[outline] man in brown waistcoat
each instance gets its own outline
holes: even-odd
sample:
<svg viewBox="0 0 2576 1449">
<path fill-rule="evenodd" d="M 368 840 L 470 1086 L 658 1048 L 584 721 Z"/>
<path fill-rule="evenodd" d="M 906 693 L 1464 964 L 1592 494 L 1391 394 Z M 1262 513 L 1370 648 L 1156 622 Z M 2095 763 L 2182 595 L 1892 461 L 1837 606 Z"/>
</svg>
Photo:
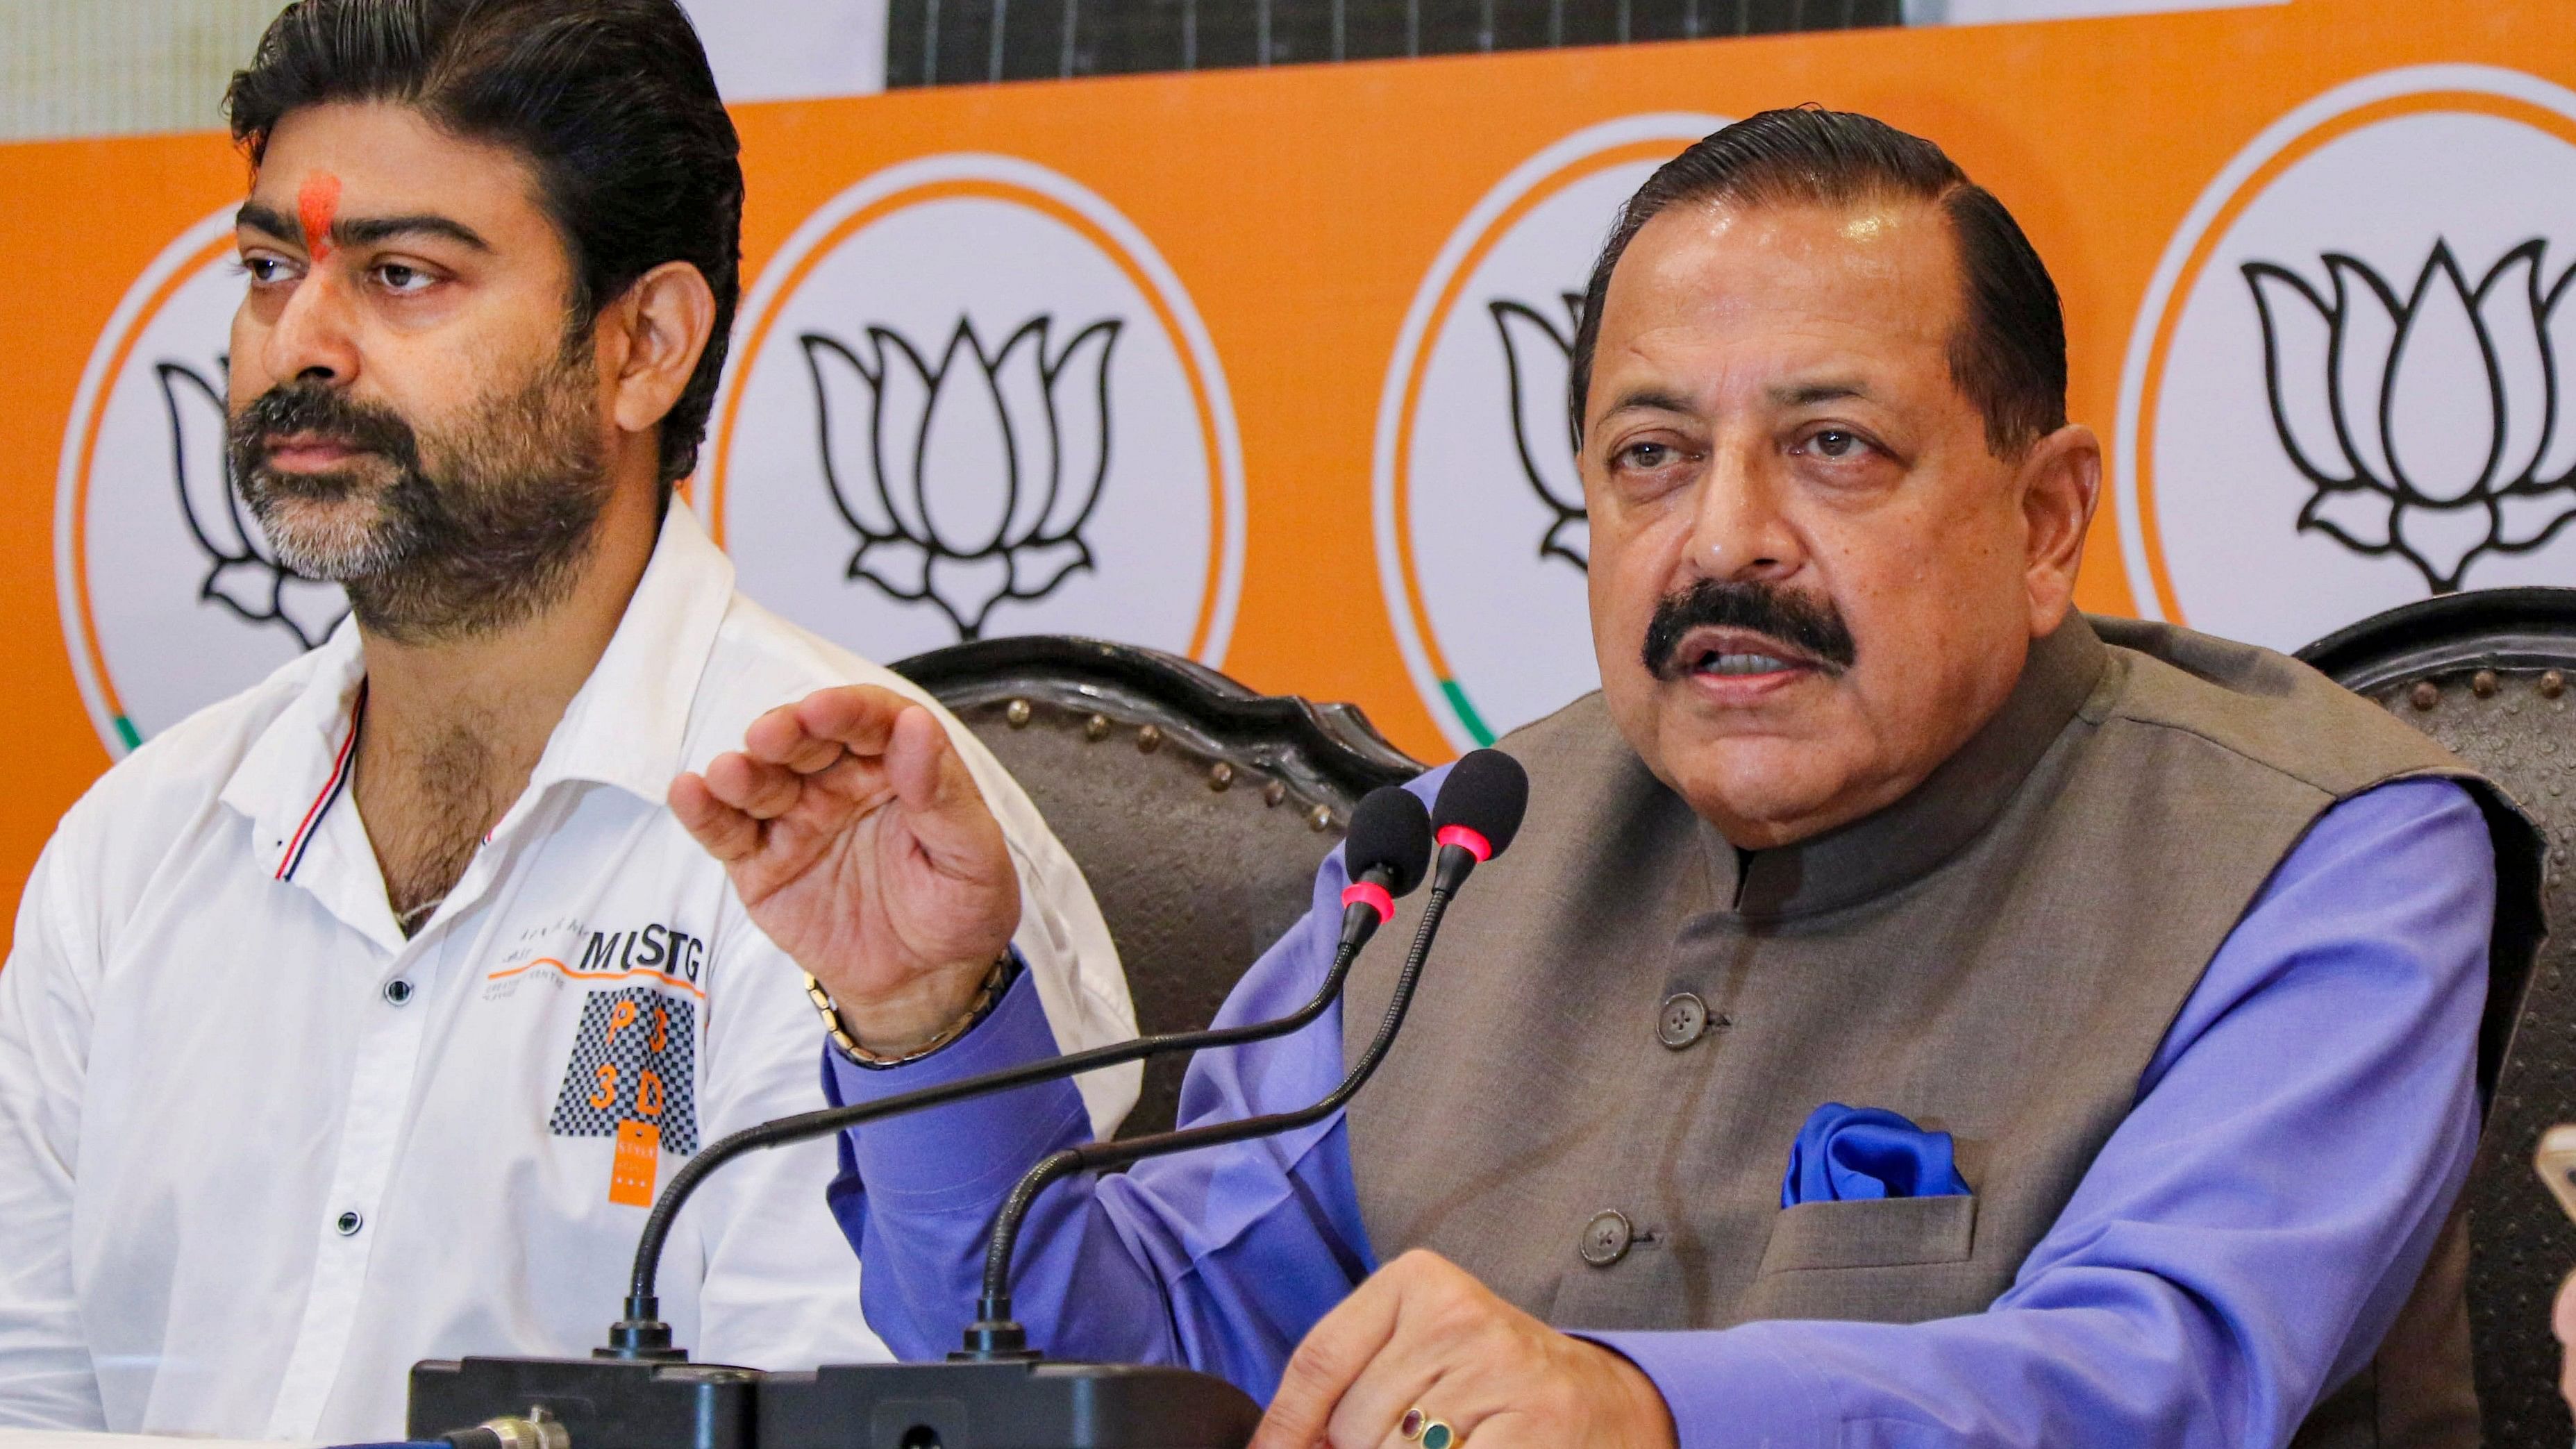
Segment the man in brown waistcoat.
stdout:
<svg viewBox="0 0 2576 1449">
<path fill-rule="evenodd" d="M 2064 334 L 2054 285 L 2010 215 L 1931 144 L 1864 117 L 1810 109 L 1755 115 L 1668 162 L 1624 208 L 1585 298 L 1571 399 L 1591 519 L 1590 601 L 1603 689 L 1503 742 L 1532 776 L 1522 841 L 1457 899 L 1404 1035 L 1346 1115 L 1306 1130 L 1050 1188 L 1019 1243 L 1016 1308 L 1054 1356 L 1190 1363 L 1271 1400 L 1258 1445 L 1753 1445 L 2474 1443 L 2454 1203 L 2476 1139 L 2476 1035 L 2491 956 L 2515 978 L 2536 932 L 2536 841 L 2497 791 L 2399 722 L 2284 657 L 2158 625 L 2086 619 L 2070 601 L 2101 472 L 2099 443 L 2064 417 Z M 837 696 L 772 718 L 673 799 L 770 935 L 830 990 L 835 1095 L 860 1101 L 1053 1052 L 1028 990 L 991 965 L 1012 924 L 997 838 L 938 733 Z M 1081 1135 L 1077 1101 L 1060 1085 L 873 1124 L 848 1135 L 832 1202 L 863 1260 L 871 1324 L 907 1358 L 946 1351 L 972 1309 L 983 1228 L 1021 1168 Z M 1331 1088 L 1386 1006 L 1417 905 L 1362 955 L 1339 1017 L 1288 1038 L 1194 1062 L 1183 1117 L 1208 1122 L 1306 1105 Z M 1224 1019 L 1282 1015 L 1323 977 L 1344 884 L 1338 859 L 1321 872 L 1314 911 L 1244 978 Z M 931 859 L 947 893 L 938 938 L 878 948 L 865 852 L 892 834 Z"/>
</svg>

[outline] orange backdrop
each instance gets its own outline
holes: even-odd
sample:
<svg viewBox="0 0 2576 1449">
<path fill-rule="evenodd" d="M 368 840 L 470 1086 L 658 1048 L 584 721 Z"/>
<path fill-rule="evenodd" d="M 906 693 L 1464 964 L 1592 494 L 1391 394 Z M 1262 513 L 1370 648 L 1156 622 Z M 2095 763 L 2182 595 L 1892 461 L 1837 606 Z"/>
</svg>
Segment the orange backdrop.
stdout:
<svg viewBox="0 0 2576 1449">
<path fill-rule="evenodd" d="M 2011 206 L 2051 265 L 2068 305 L 2074 414 L 2112 436 L 2124 356 L 2158 262 L 2215 176 L 2285 112 L 2343 82 L 2397 66 L 2439 61 L 2484 64 L 2576 84 L 2576 29 L 2559 3 L 2422 4 L 2420 0 L 2302 0 L 2288 6 L 2056 24 L 1877 32 L 935 91 L 738 108 L 750 188 L 743 245 L 752 277 L 817 207 L 883 166 L 936 152 L 983 151 L 1025 158 L 1081 182 L 1147 234 L 1198 307 L 1231 391 L 1246 475 L 1240 599 L 1222 668 L 1261 690 L 1358 701 L 1399 744 L 1429 758 L 1452 753 L 1399 655 L 1373 547 L 1370 481 L 1382 386 L 1408 303 L 1460 219 L 1513 167 L 1579 127 L 1645 111 L 1734 114 L 1811 100 L 1866 111 L 1936 139 Z M 0 642 L 12 686 L 15 786 L 0 797 L 0 886 L 11 898 L 56 817 L 111 758 L 78 694 L 57 602 L 55 495 L 83 365 L 134 280 L 180 233 L 241 194 L 244 165 L 218 134 L 0 147 L 0 275 L 14 360 L 11 403 L 0 418 L 0 582 L 15 625 Z M 2087 608 L 2129 613 L 2135 597 L 2106 506 L 2080 591 Z"/>
</svg>

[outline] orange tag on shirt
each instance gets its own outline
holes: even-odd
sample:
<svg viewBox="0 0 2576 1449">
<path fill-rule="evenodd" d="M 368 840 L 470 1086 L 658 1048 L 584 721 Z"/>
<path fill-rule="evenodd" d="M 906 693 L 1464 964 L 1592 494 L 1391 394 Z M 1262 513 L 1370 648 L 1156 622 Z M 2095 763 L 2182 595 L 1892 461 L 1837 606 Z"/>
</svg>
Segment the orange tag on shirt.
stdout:
<svg viewBox="0 0 2576 1449">
<path fill-rule="evenodd" d="M 608 1197 L 612 1203 L 649 1208 L 654 1200 L 661 1135 L 660 1129 L 652 1124 L 632 1119 L 621 1120 L 617 1128 Z"/>
</svg>

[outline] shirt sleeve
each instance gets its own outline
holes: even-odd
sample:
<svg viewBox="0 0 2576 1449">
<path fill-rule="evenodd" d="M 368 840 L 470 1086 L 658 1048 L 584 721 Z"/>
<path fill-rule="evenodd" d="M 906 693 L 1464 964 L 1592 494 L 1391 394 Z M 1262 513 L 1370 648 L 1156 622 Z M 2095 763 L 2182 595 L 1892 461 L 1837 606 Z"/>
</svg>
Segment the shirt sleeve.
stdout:
<svg viewBox="0 0 2576 1449">
<path fill-rule="evenodd" d="M 92 1021 L 90 984 L 96 964 L 85 950 L 58 859 L 59 839 L 45 851 L 27 881 L 7 966 L 0 970 L 0 1245 L 0 1384 L 0 1426 L 105 1431 L 107 1424 L 79 1318 L 72 1273 L 73 1165 L 77 1156 L 83 1081 Z"/>
<path fill-rule="evenodd" d="M 2332 808 L 2284 863 L 2209 965 L 2142 1078 L 2139 1098 L 2008 1290 L 1985 1313 L 1912 1325 L 1777 1321 L 1714 1332 L 1588 1334 L 1637 1362 L 1671 1405 L 1683 1449 L 1722 1445 L 1841 1446 L 2161 1444 L 2193 1449 L 2286 1442 L 2314 1402 L 2368 1362 L 2410 1292 L 2465 1181 L 2477 1134 L 2474 1062 L 2496 893 L 2491 836 L 2474 801 L 2448 781 L 2388 784 Z"/>
<path fill-rule="evenodd" d="M 1346 1132 L 1339 1115 L 1292 1133 L 1141 1162 L 1125 1174 L 1060 1181 L 1039 1196 L 1018 1242 L 1013 1307 L 1035 1343 L 1052 1356 L 1139 1363 L 1180 1363 L 1224 1377 L 1265 1402 L 1303 1334 L 1375 1267 L 1351 1184 Z M 844 1134 L 830 1201 L 864 1263 L 868 1315 L 903 1359 L 934 1358 L 958 1347 L 979 1293 L 984 1244 L 995 1213 L 1021 1174 L 1048 1152 L 1089 1139 L 1072 1087 L 1053 1082 L 865 1125 Z M 1339 1004 L 1297 1034 L 1198 1055 L 1184 1080 L 1182 1126 L 1305 1107 L 1330 1092 L 1344 1072 Z M 951 1048 L 902 1069 L 863 1070 L 825 1051 L 826 1086 L 841 1103 L 873 1100 L 1055 1054 L 1056 1045 L 1023 977 L 989 1018 Z M 1344 876 L 1338 849 L 1319 871 L 1311 912 L 1252 967 L 1217 1018 L 1236 1025 L 1290 1014 L 1322 985 L 1336 942 Z"/>
<path fill-rule="evenodd" d="M 973 733 L 936 705 L 956 749 L 1003 828 L 1021 887 L 1022 919 L 1012 939 L 1055 1041 L 1066 1051 L 1078 1051 L 1133 1038 L 1138 1029 L 1123 970 L 1107 924 L 1078 864 L 1058 841 L 1025 791 Z M 1094 1130 L 1102 1136 L 1113 1134 L 1139 1098 L 1143 1065 L 1132 1063 L 1084 1075 L 1075 1082 Z"/>
</svg>

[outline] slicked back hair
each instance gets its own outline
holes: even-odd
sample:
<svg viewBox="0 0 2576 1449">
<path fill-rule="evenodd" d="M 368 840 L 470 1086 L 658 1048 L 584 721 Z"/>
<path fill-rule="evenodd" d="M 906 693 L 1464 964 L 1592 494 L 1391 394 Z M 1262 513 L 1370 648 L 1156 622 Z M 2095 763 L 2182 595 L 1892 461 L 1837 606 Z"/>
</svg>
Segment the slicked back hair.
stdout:
<svg viewBox="0 0 2576 1449">
<path fill-rule="evenodd" d="M 1954 381 L 1984 418 L 1988 447 L 1997 457 L 2013 458 L 2066 422 L 2067 351 L 2059 297 L 2046 268 L 2013 217 L 1993 195 L 1974 183 L 1936 144 L 1864 115 L 1810 107 L 1764 111 L 1707 136 L 1659 168 L 1624 205 L 1589 278 L 1573 348 L 1570 399 L 1574 436 L 1582 436 L 1602 308 L 1614 269 L 1637 232 L 1656 215 L 1680 203 L 1723 203 L 1746 207 L 1787 204 L 1845 206 L 1873 200 L 1916 200 L 1940 206 L 1951 224 L 1963 277 L 1963 308 L 1947 354 Z"/>
<path fill-rule="evenodd" d="M 644 273 L 669 261 L 689 262 L 704 275 L 716 302 L 713 330 L 690 381 L 659 426 L 659 472 L 664 491 L 695 468 L 740 296 L 739 238 L 743 188 L 738 141 L 697 35 L 676 0 L 295 0 L 269 25 L 249 66 L 233 76 L 224 102 L 234 137 L 257 166 L 278 123 L 292 111 L 335 102 L 389 102 L 414 108 L 450 135 L 507 147 L 526 158 L 539 179 L 541 200 L 572 261 L 571 324 L 583 331 Z"/>
</svg>

